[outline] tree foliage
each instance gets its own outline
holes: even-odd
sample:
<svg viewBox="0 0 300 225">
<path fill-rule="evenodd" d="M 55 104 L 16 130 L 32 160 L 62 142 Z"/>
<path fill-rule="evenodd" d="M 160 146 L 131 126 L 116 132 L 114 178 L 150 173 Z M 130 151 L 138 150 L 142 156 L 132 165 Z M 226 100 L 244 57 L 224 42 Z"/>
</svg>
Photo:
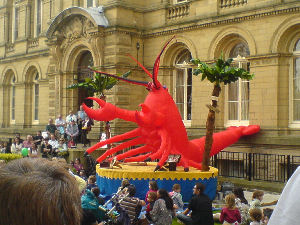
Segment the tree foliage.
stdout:
<svg viewBox="0 0 300 225">
<path fill-rule="evenodd" d="M 89 96 L 94 96 L 95 94 L 98 96 L 104 96 L 104 94 L 105 90 L 109 90 L 115 86 L 117 84 L 118 80 L 115 78 L 104 75 L 99 73 L 95 73 L 95 76 L 92 78 L 85 78 L 84 82 L 76 83 L 73 84 L 67 87 L 67 89 L 75 89 L 80 88 L 78 89 L 83 89 L 87 90 Z M 122 75 L 118 75 L 118 76 L 127 77 L 131 72 L 130 70 Z"/>
<path fill-rule="evenodd" d="M 233 59 L 231 58 L 225 60 L 222 55 L 221 55 L 219 59 L 217 59 L 215 63 L 211 64 L 211 65 L 204 62 L 202 62 L 198 59 L 192 59 L 191 62 L 198 67 L 192 72 L 196 76 L 200 74 L 202 75 L 201 79 L 202 81 L 206 79 L 212 83 L 219 85 L 223 83 L 226 85 L 236 81 L 240 78 L 242 79 L 249 80 L 253 79 L 254 75 L 255 74 L 251 74 L 246 70 L 242 68 L 239 68 L 232 66 Z"/>
</svg>

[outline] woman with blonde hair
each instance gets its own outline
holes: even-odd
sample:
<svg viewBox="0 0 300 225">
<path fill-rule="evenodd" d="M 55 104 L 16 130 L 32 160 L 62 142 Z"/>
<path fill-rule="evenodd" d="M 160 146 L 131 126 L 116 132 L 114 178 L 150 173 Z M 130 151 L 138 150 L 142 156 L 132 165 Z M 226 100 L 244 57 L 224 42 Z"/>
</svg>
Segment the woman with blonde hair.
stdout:
<svg viewBox="0 0 300 225">
<path fill-rule="evenodd" d="M 240 223 L 241 223 L 241 216 L 239 211 L 235 204 L 235 195 L 233 194 L 228 194 L 225 198 L 225 200 L 226 206 L 222 209 L 220 217 L 220 222 L 224 224 L 225 225 L 236 225 Z"/>
</svg>

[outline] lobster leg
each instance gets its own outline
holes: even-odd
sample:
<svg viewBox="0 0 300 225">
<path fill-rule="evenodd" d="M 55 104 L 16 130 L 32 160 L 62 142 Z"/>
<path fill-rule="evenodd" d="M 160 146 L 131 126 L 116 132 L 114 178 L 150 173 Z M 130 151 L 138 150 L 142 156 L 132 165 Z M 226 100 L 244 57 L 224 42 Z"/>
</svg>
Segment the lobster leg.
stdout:
<svg viewBox="0 0 300 225">
<path fill-rule="evenodd" d="M 98 162 L 102 162 L 106 157 L 115 153 L 125 148 L 136 145 L 144 143 L 143 142 L 143 138 L 136 138 L 138 139 L 134 139 L 123 143 L 115 147 L 108 150 L 97 159 Z"/>
<path fill-rule="evenodd" d="M 148 152 L 149 150 L 149 146 L 145 145 L 147 146 L 144 146 L 134 149 L 128 151 L 122 154 L 117 155 L 116 158 L 118 161 L 123 159 L 127 157 L 129 157 L 142 153 Z"/>
<path fill-rule="evenodd" d="M 127 158 L 123 161 L 126 162 L 136 162 L 143 161 L 150 156 L 151 153 L 148 153 L 144 155 L 141 155 L 134 157 Z"/>
<path fill-rule="evenodd" d="M 171 145 L 170 144 L 170 140 L 167 136 L 167 134 L 162 132 L 161 139 L 162 139 L 162 143 L 159 150 L 153 155 L 157 155 L 162 153 L 162 156 L 157 165 L 154 171 L 156 171 L 163 166 L 166 160 L 167 160 L 170 153 L 170 149 Z"/>
<path fill-rule="evenodd" d="M 90 154 L 90 153 L 99 148 L 107 144 L 109 144 L 131 138 L 138 136 L 140 133 L 140 129 L 138 128 L 129 132 L 119 135 L 113 137 L 104 141 L 98 143 L 86 150 L 86 153 Z"/>
</svg>

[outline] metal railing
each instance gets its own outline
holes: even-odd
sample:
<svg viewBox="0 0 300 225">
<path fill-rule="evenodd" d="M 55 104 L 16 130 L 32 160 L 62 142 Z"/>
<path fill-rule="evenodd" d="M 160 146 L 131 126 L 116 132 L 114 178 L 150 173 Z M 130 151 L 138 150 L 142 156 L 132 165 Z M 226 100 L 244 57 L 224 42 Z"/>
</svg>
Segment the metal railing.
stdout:
<svg viewBox="0 0 300 225">
<path fill-rule="evenodd" d="M 254 180 L 268 181 L 277 182 L 286 182 L 300 164 L 300 156 L 281 155 L 275 154 L 248 153 L 242 152 L 231 152 L 223 151 L 211 158 L 211 162 L 213 166 L 219 169 L 219 175 L 226 177 L 232 177 L 248 179 L 249 181 Z"/>
</svg>

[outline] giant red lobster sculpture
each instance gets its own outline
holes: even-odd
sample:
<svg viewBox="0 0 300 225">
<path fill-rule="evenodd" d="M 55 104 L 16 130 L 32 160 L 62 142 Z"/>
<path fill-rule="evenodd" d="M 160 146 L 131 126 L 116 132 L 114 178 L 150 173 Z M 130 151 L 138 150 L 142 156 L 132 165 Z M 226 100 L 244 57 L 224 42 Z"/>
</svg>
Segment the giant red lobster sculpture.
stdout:
<svg viewBox="0 0 300 225">
<path fill-rule="evenodd" d="M 87 98 L 97 102 L 101 107 L 95 111 L 83 104 L 83 108 L 90 118 L 100 121 L 109 121 L 117 118 L 136 123 L 139 127 L 131 131 L 100 142 L 88 149 L 85 154 L 90 153 L 99 148 L 105 145 L 130 139 L 107 151 L 96 160 L 100 163 L 108 157 L 121 150 L 136 145 L 144 145 L 116 156 L 116 160 L 124 160 L 126 162 L 159 160 L 155 171 L 159 169 L 166 161 L 170 155 L 181 155 L 178 165 L 183 166 L 185 171 L 188 171 L 190 166 L 201 170 L 201 165 L 205 142 L 205 137 L 189 141 L 186 130 L 179 112 L 175 104 L 166 87 L 161 85 L 157 78 L 159 67 L 160 57 L 171 39 L 167 42 L 155 61 L 152 74 L 134 58 L 129 56 L 138 63 L 141 68 L 152 78 L 152 82 L 144 82 L 131 80 L 106 73 L 98 71 L 94 71 L 109 76 L 131 83 L 145 86 L 149 92 L 144 103 L 140 104 L 142 111 L 131 111 L 119 108 L 109 103 L 97 98 L 91 97 Z M 217 154 L 223 149 L 235 143 L 241 136 L 254 134 L 260 130 L 260 126 L 255 125 L 244 127 L 230 127 L 225 131 L 213 134 L 213 143 L 210 156 Z"/>
</svg>

